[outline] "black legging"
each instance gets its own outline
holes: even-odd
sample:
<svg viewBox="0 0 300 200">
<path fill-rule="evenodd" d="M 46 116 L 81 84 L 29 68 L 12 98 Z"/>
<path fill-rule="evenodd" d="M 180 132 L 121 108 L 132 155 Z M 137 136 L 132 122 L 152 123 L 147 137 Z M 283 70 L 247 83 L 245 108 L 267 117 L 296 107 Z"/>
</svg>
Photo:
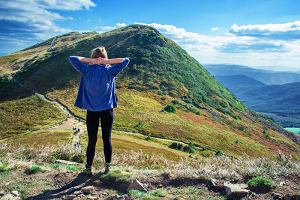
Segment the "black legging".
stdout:
<svg viewBox="0 0 300 200">
<path fill-rule="evenodd" d="M 99 118 L 101 118 L 102 138 L 103 139 L 104 153 L 106 163 L 111 163 L 112 155 L 112 151 L 111 136 L 112 128 L 114 117 L 113 109 L 108 109 L 110 110 L 98 111 L 97 112 L 91 111 L 87 111 L 86 120 L 87 127 L 88 133 L 88 138 L 87 157 L 87 161 L 86 166 L 88 167 L 92 166 L 93 161 L 95 154 L 95 150 L 97 139 L 98 130 L 99 124 Z"/>
</svg>

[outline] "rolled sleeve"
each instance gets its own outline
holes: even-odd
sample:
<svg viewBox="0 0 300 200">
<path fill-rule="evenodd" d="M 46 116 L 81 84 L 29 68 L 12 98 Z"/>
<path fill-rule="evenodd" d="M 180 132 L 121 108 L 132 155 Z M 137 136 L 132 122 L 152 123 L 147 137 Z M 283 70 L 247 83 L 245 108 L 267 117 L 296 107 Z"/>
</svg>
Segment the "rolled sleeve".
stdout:
<svg viewBox="0 0 300 200">
<path fill-rule="evenodd" d="M 112 65 L 109 69 L 110 73 L 114 76 L 115 76 L 121 72 L 125 67 L 127 67 L 130 61 L 129 58 L 125 58 L 123 62 L 121 63 Z"/>
<path fill-rule="evenodd" d="M 76 70 L 82 74 L 85 74 L 88 70 L 89 66 L 88 68 L 88 65 L 81 62 L 79 60 L 77 56 L 69 56 L 69 60 L 72 65 Z"/>
</svg>

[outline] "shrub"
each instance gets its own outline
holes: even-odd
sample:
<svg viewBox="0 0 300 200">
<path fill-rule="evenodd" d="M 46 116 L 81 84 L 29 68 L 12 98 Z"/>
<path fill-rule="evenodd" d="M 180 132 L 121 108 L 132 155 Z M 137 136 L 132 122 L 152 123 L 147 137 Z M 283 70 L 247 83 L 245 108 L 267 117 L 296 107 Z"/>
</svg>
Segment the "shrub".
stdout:
<svg viewBox="0 0 300 200">
<path fill-rule="evenodd" d="M 30 167 L 26 168 L 25 173 L 29 175 L 32 174 L 34 174 L 40 172 L 44 172 L 45 170 L 40 167 L 42 166 L 36 165 L 31 165 Z"/>
<path fill-rule="evenodd" d="M 182 151 L 183 147 L 183 145 L 179 143 L 175 142 L 172 142 L 169 146 L 170 148 Z"/>
<path fill-rule="evenodd" d="M 219 150 L 214 154 L 217 156 L 221 156 L 225 154 L 220 150 Z"/>
<path fill-rule="evenodd" d="M 164 111 L 172 113 L 175 113 L 176 111 L 175 107 L 171 105 L 167 105 L 163 110 Z"/>
<path fill-rule="evenodd" d="M 4 163 L 0 162 L 0 172 L 4 172 L 8 171 L 9 167 L 8 168 L 8 163 Z"/>
<path fill-rule="evenodd" d="M 195 145 L 193 143 L 189 142 L 189 144 L 183 147 L 183 151 L 190 153 L 195 153 L 196 149 Z"/>
<path fill-rule="evenodd" d="M 182 145 L 181 143 L 173 142 L 169 145 L 170 148 L 186 152 L 191 153 L 195 153 L 196 149 L 195 145 L 192 143 L 191 142 L 187 145 Z"/>
<path fill-rule="evenodd" d="M 269 179 L 265 177 L 261 176 L 256 176 L 258 177 L 255 177 L 249 180 L 247 183 L 249 187 L 250 188 L 255 191 L 258 192 L 262 192 L 270 190 L 273 186 L 273 184 L 272 180 Z"/>
</svg>

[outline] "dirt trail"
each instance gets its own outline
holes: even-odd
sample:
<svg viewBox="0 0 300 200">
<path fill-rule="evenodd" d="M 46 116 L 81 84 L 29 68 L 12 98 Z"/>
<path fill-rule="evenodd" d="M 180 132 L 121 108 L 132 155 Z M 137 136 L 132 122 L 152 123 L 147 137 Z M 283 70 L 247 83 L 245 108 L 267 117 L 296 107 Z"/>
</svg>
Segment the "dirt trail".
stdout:
<svg viewBox="0 0 300 200">
<path fill-rule="evenodd" d="M 80 135 L 84 132 L 85 124 L 77 117 L 64 105 L 60 102 L 59 101 L 48 98 L 47 96 L 36 92 L 35 94 L 40 98 L 43 100 L 53 104 L 59 108 L 62 112 L 66 114 L 67 118 L 62 122 L 60 124 L 49 127 L 48 128 L 48 129 L 55 130 L 68 129 L 72 129 L 74 133 L 73 135 L 72 144 L 75 150 L 79 150 L 81 149 L 80 140 Z"/>
<path fill-rule="evenodd" d="M 26 89 L 30 90 L 33 92 L 43 100 L 53 104 L 56 106 L 65 113 L 67 117 L 65 120 L 58 124 L 49 127 L 47 128 L 52 130 L 61 129 L 72 129 L 74 132 L 72 141 L 72 145 L 75 149 L 79 149 L 81 148 L 80 143 L 80 135 L 84 132 L 85 126 L 85 120 L 80 117 L 75 115 L 68 107 L 58 100 L 49 98 L 48 96 L 40 93 L 32 88 L 29 88 L 25 86 L 14 77 L 14 81 L 22 87 Z M 175 139 L 170 139 L 158 136 L 151 136 L 151 138 L 154 138 L 161 141 L 168 142 L 174 142 L 183 144 L 188 145 L 188 143 Z M 150 136 L 146 134 L 135 132 L 129 132 L 125 130 L 116 129 L 112 129 L 129 135 Z M 213 152 L 217 152 L 217 150 L 213 148 L 207 146 L 203 146 L 198 144 L 194 144 L 197 148 L 202 149 L 207 149 Z"/>
<path fill-rule="evenodd" d="M 73 136 L 72 145 L 75 149 L 81 149 L 80 142 L 80 135 L 84 132 L 85 126 L 85 124 L 84 119 L 80 118 L 80 117 L 75 115 L 70 109 L 61 102 L 58 100 L 52 99 L 46 96 L 35 91 L 36 95 L 37 95 L 42 99 L 46 101 L 55 105 L 63 111 L 67 116 L 66 120 L 59 124 L 60 125 L 55 125 L 49 128 L 53 130 L 58 129 L 71 129 L 75 131 Z M 188 145 L 188 143 L 180 141 L 180 140 L 173 139 L 169 139 L 162 137 L 156 136 L 152 136 L 150 137 L 165 142 L 170 142 L 168 143 L 174 142 L 183 144 Z M 129 132 L 124 130 L 116 129 L 112 129 L 114 130 L 128 135 L 149 136 L 146 134 L 144 134 L 136 132 Z M 214 152 L 218 151 L 213 148 L 196 144 L 195 145 L 195 146 L 201 149 L 207 149 Z M 79 131 L 74 130 L 75 129 L 73 128 L 79 129 Z"/>
</svg>

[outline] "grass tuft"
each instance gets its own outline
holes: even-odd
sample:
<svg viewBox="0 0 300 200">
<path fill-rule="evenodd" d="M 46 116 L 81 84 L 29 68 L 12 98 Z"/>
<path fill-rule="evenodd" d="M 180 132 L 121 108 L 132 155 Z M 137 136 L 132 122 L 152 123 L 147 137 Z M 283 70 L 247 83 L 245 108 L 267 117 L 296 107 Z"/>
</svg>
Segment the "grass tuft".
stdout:
<svg viewBox="0 0 300 200">
<path fill-rule="evenodd" d="M 44 172 L 45 171 L 41 166 L 37 165 L 33 164 L 35 165 L 32 165 L 26 168 L 25 173 L 29 175 L 31 174 L 35 174 L 40 172 Z"/>
</svg>

